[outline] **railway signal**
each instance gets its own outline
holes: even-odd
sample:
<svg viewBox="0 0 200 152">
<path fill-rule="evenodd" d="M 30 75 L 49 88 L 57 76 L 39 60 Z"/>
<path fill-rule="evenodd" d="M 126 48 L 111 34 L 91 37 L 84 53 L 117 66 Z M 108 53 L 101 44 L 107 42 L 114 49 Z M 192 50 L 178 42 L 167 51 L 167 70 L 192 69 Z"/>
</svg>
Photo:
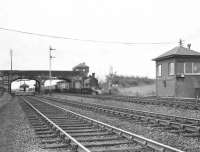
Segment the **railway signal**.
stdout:
<svg viewBox="0 0 200 152">
<path fill-rule="evenodd" d="M 51 91 L 52 77 L 52 72 L 51 74 L 52 66 L 52 58 L 56 58 L 53 56 L 52 57 L 52 52 L 50 51 L 55 50 L 57 49 L 53 49 L 50 45 L 49 47 L 49 81 L 50 79 L 49 83 L 50 81 L 49 86 L 49 92 L 51 95 Z"/>
</svg>

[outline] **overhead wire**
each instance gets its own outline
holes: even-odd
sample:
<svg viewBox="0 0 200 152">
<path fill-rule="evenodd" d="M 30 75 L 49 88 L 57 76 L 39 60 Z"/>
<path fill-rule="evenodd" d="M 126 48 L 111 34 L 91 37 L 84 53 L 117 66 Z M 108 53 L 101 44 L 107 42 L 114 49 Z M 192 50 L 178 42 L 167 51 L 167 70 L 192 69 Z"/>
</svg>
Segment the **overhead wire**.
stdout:
<svg viewBox="0 0 200 152">
<path fill-rule="evenodd" d="M 130 42 L 114 41 L 104 41 L 100 40 L 84 39 L 70 37 L 60 36 L 46 34 L 30 32 L 14 29 L 7 28 L 1 27 L 0 26 L 0 30 L 6 31 L 19 33 L 24 34 L 37 36 L 44 37 L 59 39 L 63 39 L 77 41 L 85 42 L 98 43 L 115 44 L 132 45 L 161 45 L 171 44 L 178 43 L 174 41 L 168 42 Z"/>
</svg>

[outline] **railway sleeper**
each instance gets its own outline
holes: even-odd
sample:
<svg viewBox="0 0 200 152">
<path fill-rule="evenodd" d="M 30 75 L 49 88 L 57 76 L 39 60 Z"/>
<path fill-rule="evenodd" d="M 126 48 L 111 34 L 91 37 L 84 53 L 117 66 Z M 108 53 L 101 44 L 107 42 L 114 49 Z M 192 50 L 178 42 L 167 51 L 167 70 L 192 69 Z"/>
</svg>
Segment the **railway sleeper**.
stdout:
<svg viewBox="0 0 200 152">
<path fill-rule="evenodd" d="M 143 145 L 143 146 L 147 144 L 147 141 L 137 137 L 128 135 L 127 134 L 123 134 L 124 137 L 129 139 L 130 141 L 134 141 L 138 143 L 139 144 Z"/>
<path fill-rule="evenodd" d="M 41 121 L 33 121 L 35 122 L 29 121 L 32 126 L 36 126 L 40 125 L 43 126 L 47 124 Z"/>
<path fill-rule="evenodd" d="M 150 127 L 163 128 L 163 124 L 162 126 L 161 124 L 156 122 L 156 123 L 149 125 Z"/>
<path fill-rule="evenodd" d="M 91 133 L 96 132 L 101 130 L 98 129 L 89 129 L 81 130 L 83 129 L 79 130 L 73 130 L 63 129 L 68 133 Z"/>
<path fill-rule="evenodd" d="M 58 120 L 66 120 L 66 119 L 65 115 L 64 117 L 49 117 L 49 119 Z"/>
<path fill-rule="evenodd" d="M 194 124 L 198 125 L 199 123 L 199 121 L 186 119 L 177 117 L 176 116 L 175 121 L 176 121 L 187 124 Z"/>
<path fill-rule="evenodd" d="M 62 140 L 58 138 L 50 138 L 48 139 L 44 139 L 40 140 L 40 144 L 47 144 L 60 143 L 62 142 Z"/>
<path fill-rule="evenodd" d="M 83 137 L 83 136 L 87 137 L 92 136 L 90 137 L 95 136 L 101 136 L 112 135 L 115 133 L 105 132 L 96 132 L 94 133 L 90 134 L 92 133 L 88 134 L 90 133 L 71 133 L 70 135 L 73 137 Z"/>
<path fill-rule="evenodd" d="M 148 122 L 155 125 L 159 125 L 160 121 L 159 119 L 148 119 Z"/>
<path fill-rule="evenodd" d="M 60 116 L 60 118 L 54 117 L 49 117 L 47 118 L 57 121 L 67 120 L 66 119 L 68 120 L 75 121 L 77 120 L 77 118 L 70 116 L 68 116 L 62 115 L 62 119 Z"/>
<path fill-rule="evenodd" d="M 76 126 L 74 127 L 60 127 L 64 130 L 80 130 L 91 129 L 95 129 L 97 127 L 91 126 L 86 126 L 84 127 L 80 126 Z"/>
<path fill-rule="evenodd" d="M 190 126 L 185 125 L 184 128 L 184 129 L 188 131 L 196 133 L 194 132 L 199 133 L 200 133 L 200 127 Z"/>
<path fill-rule="evenodd" d="M 200 126 L 200 120 L 187 120 L 186 123 L 188 123 L 192 124 L 196 126 Z"/>
<path fill-rule="evenodd" d="M 31 124 L 32 127 L 35 128 L 44 128 L 48 126 L 45 124 L 41 124 L 43 125 L 39 124 L 35 125 Z"/>
<path fill-rule="evenodd" d="M 124 144 L 128 144 L 126 145 L 133 143 L 131 141 L 125 140 L 120 140 L 114 141 L 116 140 L 112 141 L 108 141 L 110 142 L 105 141 L 97 142 L 85 142 L 81 143 L 86 147 L 88 148 L 91 147 L 107 147 L 119 145 L 122 146 Z"/>
<path fill-rule="evenodd" d="M 42 119 L 38 118 L 38 120 L 34 120 L 34 121 L 29 120 L 30 123 L 34 125 L 39 125 L 37 124 L 45 125 L 46 124 Z"/>
<path fill-rule="evenodd" d="M 200 135 L 199 133 L 187 133 L 182 135 L 185 137 L 194 137 L 192 138 L 197 137 L 198 137 L 199 139 Z"/>
<path fill-rule="evenodd" d="M 29 118 L 31 117 L 27 117 L 29 121 L 38 121 L 38 116 L 36 116 L 34 117 Z"/>
<path fill-rule="evenodd" d="M 147 151 L 147 148 L 136 146 L 138 147 L 121 147 L 115 148 L 115 147 L 111 149 L 101 149 L 97 150 L 97 149 L 92 150 L 92 152 L 143 152 L 148 151 L 149 152 L 153 152 L 153 150 L 148 149 Z"/>
<path fill-rule="evenodd" d="M 132 136 L 130 137 L 129 138 L 129 139 L 134 141 L 140 144 L 149 148 L 155 149 L 152 151 L 164 152 L 164 151 L 163 147 L 159 146 L 155 144 L 142 139 L 137 137 Z"/>
<path fill-rule="evenodd" d="M 60 143 L 61 144 L 56 143 L 58 144 L 52 143 L 54 144 L 48 144 L 43 146 L 42 148 L 45 149 L 61 149 L 66 148 L 67 150 L 70 146 L 66 144 Z"/>
<path fill-rule="evenodd" d="M 31 122 L 30 120 L 31 125 L 34 126 L 42 126 L 47 125 L 43 122 Z"/>
<path fill-rule="evenodd" d="M 53 114 L 49 113 L 48 115 L 50 119 L 52 118 L 65 117 L 71 117 L 69 115 L 65 113 L 63 114 L 64 113 L 59 114 L 55 114 L 57 113 Z"/>
<path fill-rule="evenodd" d="M 29 122 L 34 123 L 32 124 L 37 123 L 42 123 L 44 122 L 40 119 L 38 118 L 34 120 L 30 119 L 29 118 Z"/>
<path fill-rule="evenodd" d="M 59 137 L 55 134 L 47 134 L 45 135 L 37 135 L 38 138 L 46 138 L 44 139 L 49 138 L 54 138 Z"/>
<path fill-rule="evenodd" d="M 132 122 L 137 122 L 135 118 L 129 116 L 127 117 L 122 117 L 118 119 L 120 119 Z"/>
<path fill-rule="evenodd" d="M 67 120 L 57 121 L 59 120 L 54 121 L 56 120 L 52 120 L 54 123 L 59 124 L 80 124 L 85 122 L 80 122 L 78 119 L 77 121 L 71 120 L 73 121 L 69 120 L 65 119 Z"/>
<path fill-rule="evenodd" d="M 162 129 L 168 131 L 175 130 L 175 128 L 168 126 L 163 126 Z M 176 128 L 176 130 L 177 130 L 177 129 Z"/>
<path fill-rule="evenodd" d="M 183 133 L 187 133 L 187 131 L 182 129 L 173 129 L 175 130 L 171 130 L 170 133 L 179 134 Z"/>
<path fill-rule="evenodd" d="M 154 152 L 155 151 L 160 152 L 165 152 L 165 149 L 162 147 L 149 142 L 145 145 L 148 147 L 152 148 Z"/>
<path fill-rule="evenodd" d="M 65 126 L 63 125 L 68 126 L 75 126 L 73 125 L 77 126 L 81 126 L 85 124 L 84 122 L 76 122 L 72 123 L 74 122 L 70 122 L 64 121 L 66 122 L 57 122 L 56 124 L 59 126 Z"/>
<path fill-rule="evenodd" d="M 179 123 L 173 122 L 168 123 L 170 124 L 170 127 L 177 129 L 184 129 L 185 127 L 185 125 Z"/>
<path fill-rule="evenodd" d="M 157 125 L 161 127 L 165 127 L 168 126 L 173 128 L 173 127 L 176 128 L 182 128 L 180 126 L 178 127 L 179 126 L 175 127 L 173 125 L 173 123 L 167 120 L 157 119 L 154 120 L 155 124 L 156 125 Z"/>
<path fill-rule="evenodd" d="M 39 128 L 35 128 L 33 129 L 37 132 L 42 131 L 47 131 L 51 128 L 45 127 L 47 128 L 40 127 Z"/>
<path fill-rule="evenodd" d="M 91 127 L 93 125 L 89 124 L 59 124 L 59 127 L 63 128 L 67 127 L 65 128 L 70 127 Z"/>
<path fill-rule="evenodd" d="M 57 111 L 54 110 L 56 109 L 49 107 L 48 111 L 44 111 L 39 107 L 40 110 L 44 112 L 43 113 L 46 115 L 53 116 L 57 115 L 55 116 L 62 116 L 63 114 L 63 112 Z M 37 106 L 36 108 L 38 108 Z"/>
<path fill-rule="evenodd" d="M 48 131 L 35 131 L 36 135 L 41 135 L 50 134 L 54 134 L 54 132 L 50 130 L 46 130 Z"/>
<path fill-rule="evenodd" d="M 37 117 L 37 114 L 31 113 L 30 114 L 28 110 L 23 110 L 26 112 L 26 116 L 29 118 L 33 118 Z"/>
<path fill-rule="evenodd" d="M 146 121 L 147 122 L 143 121 L 135 121 L 133 122 L 146 127 L 149 126 L 150 123 Z"/>
<path fill-rule="evenodd" d="M 99 136 L 99 137 L 96 136 L 92 138 L 91 137 L 85 138 L 87 137 L 82 138 L 78 138 L 76 139 L 80 142 L 93 142 L 97 141 L 95 142 L 102 141 L 106 141 L 115 140 L 119 140 L 124 139 L 124 137 L 120 137 L 115 135 L 111 136 L 101 136 L 103 137 Z"/>
<path fill-rule="evenodd" d="M 200 127 L 197 127 L 183 124 L 177 123 L 172 122 L 174 123 L 172 123 L 171 121 L 170 126 L 176 129 L 180 129 L 185 131 L 186 132 L 200 132 Z"/>
</svg>

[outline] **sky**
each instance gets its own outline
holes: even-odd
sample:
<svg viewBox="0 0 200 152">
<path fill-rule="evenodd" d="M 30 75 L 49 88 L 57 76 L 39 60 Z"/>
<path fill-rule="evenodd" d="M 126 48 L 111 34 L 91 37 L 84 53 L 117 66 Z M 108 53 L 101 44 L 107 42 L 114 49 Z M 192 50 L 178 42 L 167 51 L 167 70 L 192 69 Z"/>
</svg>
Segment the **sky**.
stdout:
<svg viewBox="0 0 200 152">
<path fill-rule="evenodd" d="M 14 29 L 23 31 L 85 40 L 106 41 L 107 43 L 97 43 L 65 39 L 58 39 L 18 33 L 6 31 L 0 29 L 0 51 L 1 55 L 0 66 L 1 70 L 10 69 L 10 63 L 9 50 L 13 49 L 13 70 L 49 70 L 49 45 L 56 49 L 51 54 L 56 57 L 52 59 L 52 70 L 71 70 L 74 66 L 84 61 L 90 68 L 90 73 L 96 72 L 97 78 L 104 79 L 109 72 L 110 67 L 113 66 L 113 71 L 120 75 L 135 76 L 147 76 L 151 78 L 155 78 L 155 63 L 152 59 L 169 50 L 178 45 L 179 38 L 184 39 L 184 45 L 191 43 L 191 50 L 200 51 L 200 22 L 199 17 L 200 11 L 199 7 L 200 1 L 196 0 L 58 0 L 19 0 L 15 1 L 11 0 L 0 0 L 0 28 Z M 112 41 L 123 42 L 140 43 L 129 45 L 122 43 L 109 43 Z M 169 43 L 151 44 L 161 42 L 171 42 Z"/>
</svg>

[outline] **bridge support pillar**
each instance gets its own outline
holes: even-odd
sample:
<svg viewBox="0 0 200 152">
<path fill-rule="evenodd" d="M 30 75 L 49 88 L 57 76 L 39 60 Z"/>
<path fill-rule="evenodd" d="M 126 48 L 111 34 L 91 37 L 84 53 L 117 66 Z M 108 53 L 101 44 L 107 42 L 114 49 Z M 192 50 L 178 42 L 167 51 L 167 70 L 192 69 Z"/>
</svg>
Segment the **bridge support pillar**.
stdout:
<svg viewBox="0 0 200 152">
<path fill-rule="evenodd" d="M 40 93 L 41 85 L 40 87 L 41 82 L 40 81 L 36 81 L 35 88 L 35 92 L 36 92 Z"/>
</svg>

